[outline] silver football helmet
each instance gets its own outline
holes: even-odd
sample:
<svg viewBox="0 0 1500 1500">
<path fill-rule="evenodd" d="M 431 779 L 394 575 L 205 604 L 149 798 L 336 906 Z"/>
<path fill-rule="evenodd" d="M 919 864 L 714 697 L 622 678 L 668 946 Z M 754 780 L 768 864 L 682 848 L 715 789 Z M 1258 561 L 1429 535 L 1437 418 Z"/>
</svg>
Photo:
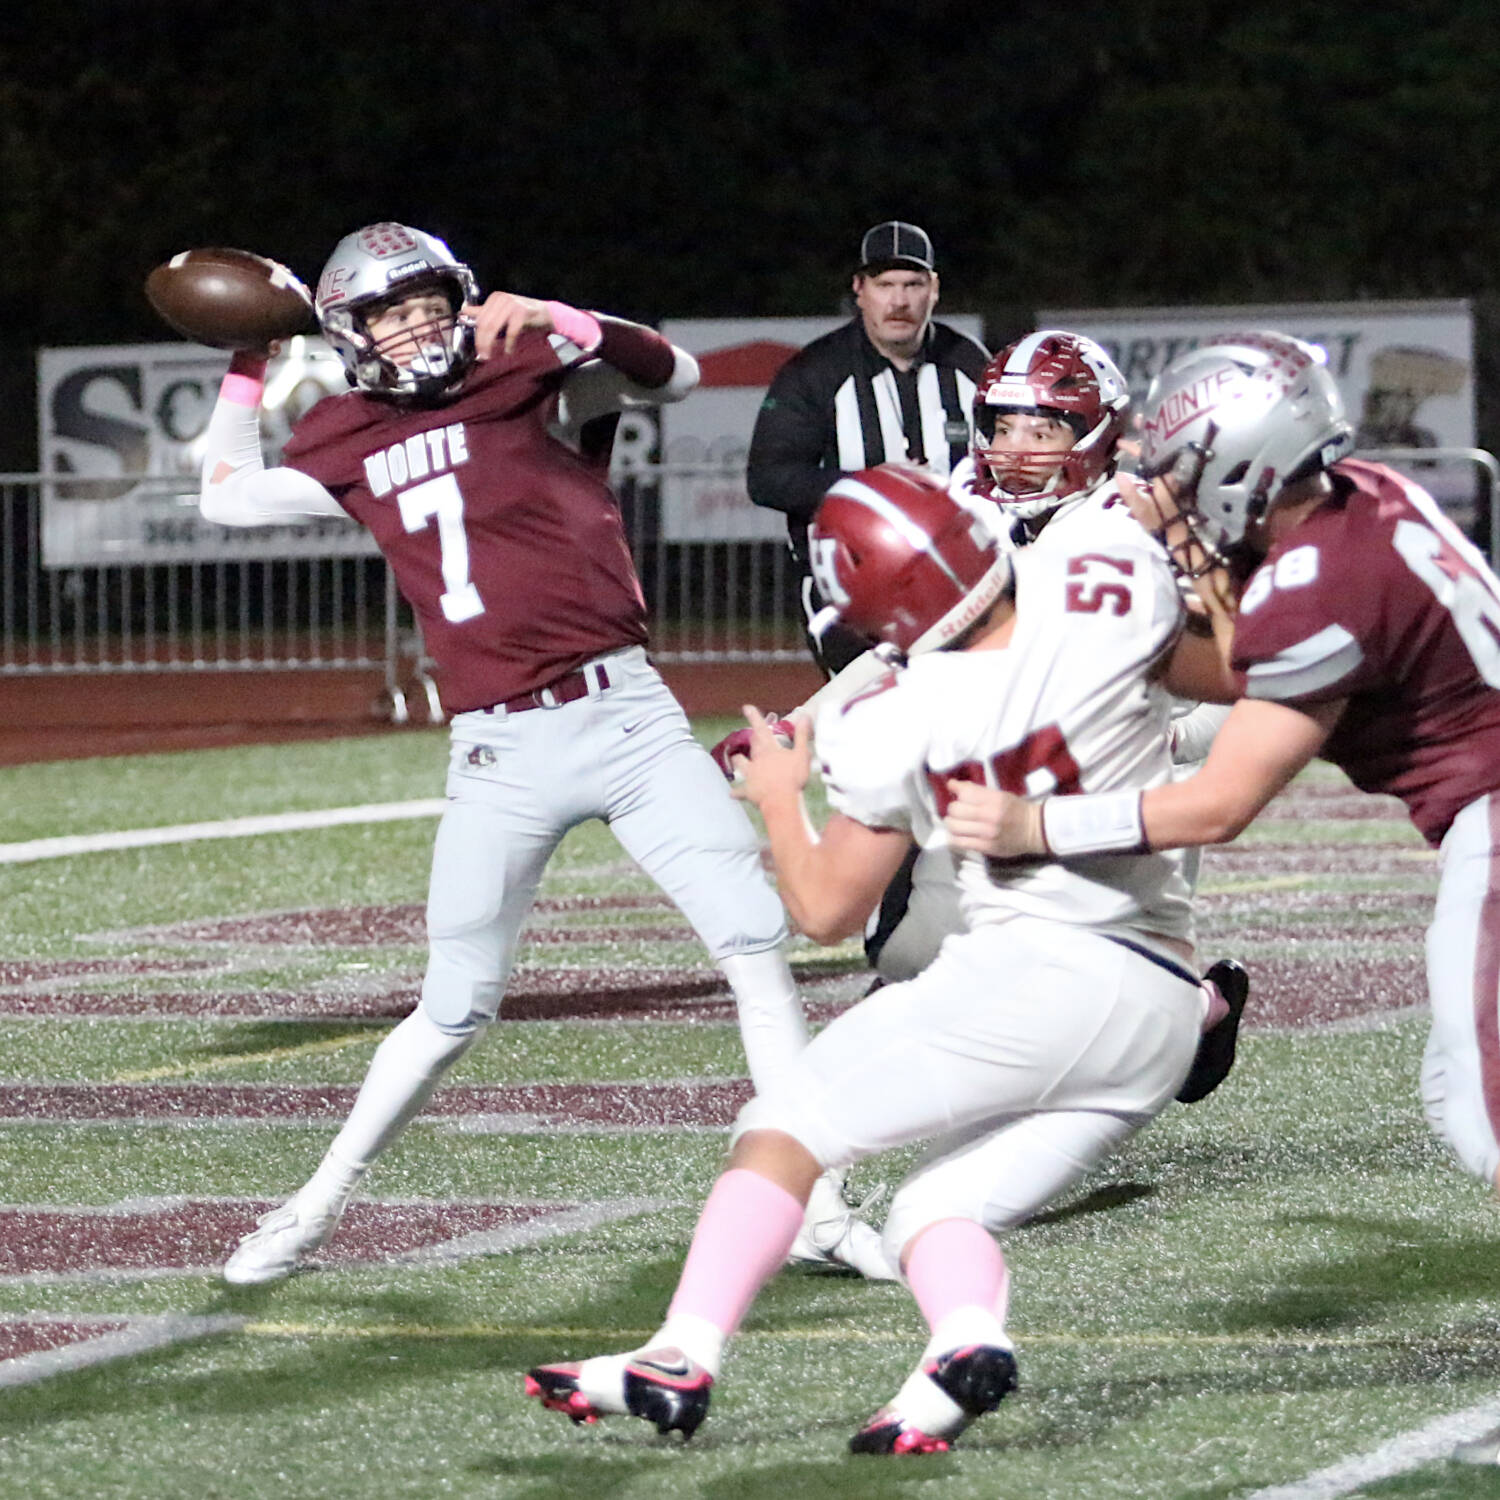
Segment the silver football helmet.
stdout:
<svg viewBox="0 0 1500 1500">
<path fill-rule="evenodd" d="M 445 242 L 429 234 L 391 221 L 362 227 L 340 240 L 321 273 L 314 307 L 324 336 L 341 358 L 350 384 L 367 393 L 428 399 L 442 395 L 458 384 L 472 365 L 475 353 L 472 324 L 456 315 L 462 306 L 479 302 L 479 287 L 469 267 L 456 259 Z M 398 336 L 405 350 L 415 341 L 419 352 L 399 362 L 384 352 L 368 331 L 368 317 L 381 307 L 433 287 L 445 294 L 455 316 L 426 324 Z"/>
<path fill-rule="evenodd" d="M 1146 478 L 1172 474 L 1180 510 L 1202 546 L 1220 562 L 1242 542 L 1248 527 L 1261 518 L 1287 484 L 1324 468 L 1352 450 L 1353 432 L 1322 348 L 1278 332 L 1258 331 L 1220 336 L 1172 361 L 1153 381 L 1143 405 L 1139 472 Z"/>
</svg>

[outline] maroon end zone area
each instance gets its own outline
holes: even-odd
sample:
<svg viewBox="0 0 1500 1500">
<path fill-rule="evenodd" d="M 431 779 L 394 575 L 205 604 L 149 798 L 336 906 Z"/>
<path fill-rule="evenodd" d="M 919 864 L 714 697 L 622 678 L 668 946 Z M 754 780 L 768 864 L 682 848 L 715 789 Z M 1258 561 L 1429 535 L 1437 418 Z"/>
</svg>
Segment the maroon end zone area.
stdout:
<svg viewBox="0 0 1500 1500">
<path fill-rule="evenodd" d="M 153 1210 L 97 1211 L 0 1208 L 0 1276 L 175 1270 L 218 1266 L 271 1203 L 264 1201 L 190 1201 Z M 390 1258 L 442 1245 L 464 1236 L 511 1228 L 576 1208 L 577 1204 L 480 1204 L 464 1203 L 386 1204 L 355 1201 L 346 1212 L 335 1238 L 313 1259 L 316 1264 L 334 1265 Z M 35 1324 L 35 1338 L 45 1338 L 50 1324 Z M 23 1353 L 54 1345 L 36 1344 L 13 1352 Z M 57 1345 L 75 1341 L 59 1335 Z M 86 1337 L 111 1330 L 100 1327 Z"/>
<path fill-rule="evenodd" d="M 105 1335 L 124 1331 L 129 1325 L 128 1320 L 116 1319 L 59 1320 L 18 1318 L 0 1320 L 0 1361 L 53 1350 L 88 1341 Z"/>
<path fill-rule="evenodd" d="M 422 946 L 426 943 L 424 907 L 420 902 L 320 909 L 190 921 L 151 929 L 151 936 L 159 941 L 201 945 L 333 946 L 337 947 Z M 540 922 L 538 918 L 572 913 L 650 911 L 677 918 L 677 909 L 664 895 L 623 895 L 538 898 L 522 941 L 560 942 L 621 940 L 622 936 L 654 941 L 692 939 L 692 931 L 683 920 L 670 924 L 665 936 L 653 926 L 608 927 L 582 924 L 570 926 Z"/>
<path fill-rule="evenodd" d="M 323 987 L 301 991 L 152 990 L 139 987 L 105 991 L 71 989 L 0 992 L 0 1016 L 67 1017 L 276 1019 L 285 1021 L 398 1020 L 410 1012 L 419 999 L 419 975 L 392 975 L 378 986 Z M 513 973 L 499 1017 L 503 1024 L 549 1021 L 685 1021 L 722 1024 L 736 1020 L 735 1003 L 720 974 L 635 966 L 572 968 L 521 965 Z M 823 971 L 797 974 L 808 1019 L 821 1025 L 847 1006 L 848 1000 L 819 991 L 846 989 L 846 974 Z M 135 972 L 123 967 L 113 976 L 124 981 Z"/>
</svg>

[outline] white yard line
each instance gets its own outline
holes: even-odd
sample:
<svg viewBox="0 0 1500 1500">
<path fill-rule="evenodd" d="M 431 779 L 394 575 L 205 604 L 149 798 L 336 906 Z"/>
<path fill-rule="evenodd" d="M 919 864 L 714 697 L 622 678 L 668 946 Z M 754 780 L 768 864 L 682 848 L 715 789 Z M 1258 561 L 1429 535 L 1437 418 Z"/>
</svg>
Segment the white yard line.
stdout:
<svg viewBox="0 0 1500 1500">
<path fill-rule="evenodd" d="M 440 816 L 447 806 L 445 798 L 431 798 L 397 802 L 252 816 L 199 823 L 50 838 L 0 845 L 0 864 L 15 864 L 101 852 L 206 840 L 247 837 L 355 824 L 387 822 Z"/>
<path fill-rule="evenodd" d="M 1493 1397 L 1468 1408 L 1435 1419 L 1423 1426 L 1400 1434 L 1368 1453 L 1349 1458 L 1309 1474 L 1293 1483 L 1256 1490 L 1244 1500 L 1335 1500 L 1353 1494 L 1358 1488 L 1411 1470 L 1436 1459 L 1446 1458 L 1457 1443 L 1473 1439 L 1500 1420 L 1500 1397 Z"/>
<path fill-rule="evenodd" d="M 128 1318 L 129 1327 L 61 1347 L 0 1361 L 0 1389 L 29 1384 L 61 1374 L 202 1337 L 238 1330 L 249 1320 L 242 1315 L 167 1315 Z M 45 1321 L 71 1321 L 63 1317 L 51 1317 Z M 78 1321 L 86 1325 L 92 1318 L 79 1317 Z"/>
<path fill-rule="evenodd" d="M 476 1257 L 506 1253 L 586 1230 L 593 1230 L 613 1222 L 684 1205 L 666 1198 L 625 1197 L 584 1203 L 487 1231 L 476 1231 L 398 1254 L 367 1259 L 314 1263 L 310 1269 L 320 1272 L 457 1264 Z M 131 1328 L 64 1348 L 0 1361 L 0 1388 L 205 1334 L 232 1331 L 244 1325 L 244 1317 L 181 1316 L 79 1315 L 76 1321 L 87 1322 L 114 1316 L 131 1321 Z M 87 1270 L 38 1272 L 0 1275 L 0 1287 L 100 1284 L 114 1286 L 153 1280 L 219 1276 L 222 1260 L 210 1264 L 154 1267 L 99 1267 Z M 226 1197 L 196 1199 L 179 1195 L 124 1200 L 103 1206 L 4 1205 L 13 1210 L 96 1214 L 102 1216 L 169 1211 L 190 1202 L 241 1203 L 246 1199 Z M 364 1200 L 384 1206 L 414 1205 L 460 1208 L 470 1204 L 489 1205 L 501 1200 L 473 1198 L 448 1200 L 384 1199 Z M 0 1312 L 0 1322 L 28 1320 L 36 1314 Z M 65 1314 L 50 1321 L 71 1321 Z M 520 1199 L 513 1206 L 528 1206 Z"/>
</svg>

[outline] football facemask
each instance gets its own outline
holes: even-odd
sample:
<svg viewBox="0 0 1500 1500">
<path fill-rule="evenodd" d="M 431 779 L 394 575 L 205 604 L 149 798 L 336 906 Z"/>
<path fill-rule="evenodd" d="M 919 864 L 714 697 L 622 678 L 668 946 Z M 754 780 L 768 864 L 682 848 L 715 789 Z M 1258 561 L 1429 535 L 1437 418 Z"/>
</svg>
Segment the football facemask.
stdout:
<svg viewBox="0 0 1500 1500">
<path fill-rule="evenodd" d="M 1054 329 L 1032 334 L 1000 352 L 983 371 L 974 397 L 974 427 L 971 448 L 979 491 L 998 503 L 1013 517 L 1031 519 L 1048 514 L 1073 496 L 1089 493 L 1114 472 L 1118 443 L 1124 431 L 1129 396 L 1123 377 L 1100 345 L 1091 339 Z M 1066 452 L 1042 448 L 1030 450 L 998 449 L 993 446 L 997 419 L 1005 413 L 1052 417 L 1068 424 L 1076 439 Z"/>
</svg>

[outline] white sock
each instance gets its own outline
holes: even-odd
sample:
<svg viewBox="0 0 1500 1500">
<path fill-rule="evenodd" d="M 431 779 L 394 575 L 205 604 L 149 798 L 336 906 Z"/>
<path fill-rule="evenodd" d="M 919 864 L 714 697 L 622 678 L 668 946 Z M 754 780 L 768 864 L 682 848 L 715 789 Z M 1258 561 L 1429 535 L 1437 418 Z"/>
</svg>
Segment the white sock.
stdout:
<svg viewBox="0 0 1500 1500">
<path fill-rule="evenodd" d="M 691 1360 L 705 1369 L 716 1381 L 719 1376 L 726 1336 L 717 1326 L 698 1315 L 678 1313 L 669 1315 L 659 1330 L 641 1349 L 650 1350 L 671 1347 L 677 1348 Z"/>
<path fill-rule="evenodd" d="M 952 1309 L 940 1319 L 923 1351 L 919 1364 L 925 1364 L 935 1357 L 968 1345 L 983 1344 L 1008 1349 L 1012 1347 L 1001 1319 L 994 1309 L 976 1303 Z"/>
<path fill-rule="evenodd" d="M 735 995 L 741 1036 L 750 1076 L 757 1094 L 765 1095 L 784 1080 L 796 1058 L 807 1045 L 808 1035 L 799 995 L 782 947 L 749 954 L 731 955 L 718 961 Z"/>
<path fill-rule="evenodd" d="M 930 1436 L 944 1438 L 955 1435 L 968 1425 L 969 1417 L 965 1410 L 923 1372 L 920 1365 L 906 1380 L 889 1404 L 898 1412 L 904 1421 Z"/>
<path fill-rule="evenodd" d="M 353 1165 L 345 1161 L 333 1147 L 329 1149 L 313 1175 L 299 1192 L 297 1196 L 307 1202 L 316 1204 L 331 1212 L 341 1212 L 367 1170 L 363 1165 Z"/>
<path fill-rule="evenodd" d="M 400 1133 L 425 1104 L 444 1074 L 480 1035 L 483 1028 L 457 1036 L 438 1029 L 420 1005 L 388 1035 L 376 1051 L 348 1117 L 329 1152 L 362 1172 Z"/>
<path fill-rule="evenodd" d="M 621 1414 L 628 1412 L 624 1389 L 625 1369 L 635 1355 L 650 1351 L 677 1349 L 690 1360 L 706 1369 L 713 1379 L 718 1379 L 725 1336 L 718 1328 L 699 1316 L 687 1314 L 670 1314 L 660 1330 L 636 1350 L 618 1354 L 591 1357 L 580 1362 L 577 1377 L 579 1390 L 597 1411 Z"/>
</svg>

